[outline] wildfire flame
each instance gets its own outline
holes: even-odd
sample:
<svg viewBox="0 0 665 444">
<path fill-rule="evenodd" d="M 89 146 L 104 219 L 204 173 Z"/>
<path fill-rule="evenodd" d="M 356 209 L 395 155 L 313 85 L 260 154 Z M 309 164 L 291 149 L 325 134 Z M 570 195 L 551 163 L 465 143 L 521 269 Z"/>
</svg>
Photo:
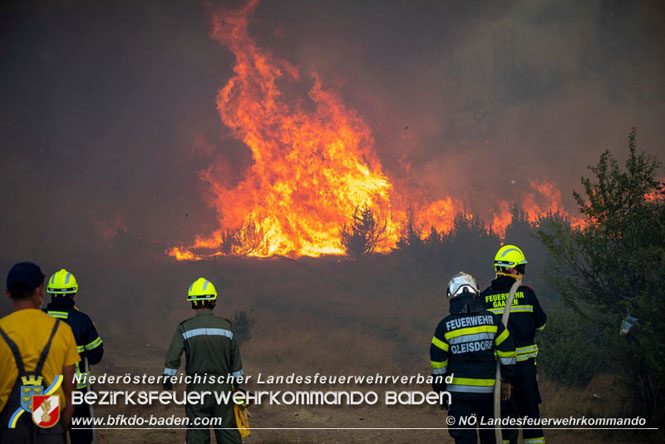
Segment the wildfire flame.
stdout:
<svg viewBox="0 0 665 444">
<path fill-rule="evenodd" d="M 389 228 L 378 251 L 388 251 L 398 240 L 400 227 L 406 217 L 408 202 L 396 191 L 377 158 L 370 129 L 356 112 L 346 106 L 336 92 L 325 88 L 318 73 L 311 73 L 310 104 L 287 102 L 277 82 L 301 82 L 299 68 L 260 49 L 248 33 L 249 17 L 259 3 L 252 0 L 243 9 L 214 14 L 211 35 L 235 55 L 234 74 L 218 92 L 217 105 L 221 120 L 252 152 L 253 163 L 240 182 L 231 187 L 216 172 L 213 164 L 199 175 L 209 185 L 212 197 L 209 203 L 217 212 L 220 229 L 207 236 L 198 236 L 190 247 L 173 247 L 166 253 L 180 260 L 195 260 L 220 254 L 314 256 L 343 253 L 340 243 L 340 228 L 351 219 L 357 207 L 366 206 Z M 448 196 L 431 203 L 418 202 L 415 208 L 418 219 L 442 232 L 450 232 L 455 216 L 465 208 L 460 200 Z M 534 219 L 551 211 L 563 211 L 560 193 L 551 183 L 531 182 L 534 193 L 527 195 L 524 206 L 529 217 Z M 493 230 L 501 234 L 510 222 L 510 205 L 500 200 L 491 221 Z"/>
</svg>

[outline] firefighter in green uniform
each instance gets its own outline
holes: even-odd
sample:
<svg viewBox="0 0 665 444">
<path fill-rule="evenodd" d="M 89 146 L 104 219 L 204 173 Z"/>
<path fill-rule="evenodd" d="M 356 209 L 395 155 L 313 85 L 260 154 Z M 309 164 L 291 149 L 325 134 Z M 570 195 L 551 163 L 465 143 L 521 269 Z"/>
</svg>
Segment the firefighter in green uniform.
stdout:
<svg viewBox="0 0 665 444">
<path fill-rule="evenodd" d="M 232 391 L 232 382 L 244 375 L 242 368 L 239 346 L 230 321 L 215 316 L 212 312 L 216 304 L 217 292 L 213 284 L 204 278 L 199 278 L 189 288 L 187 300 L 196 312 L 195 316 L 180 323 L 176 329 L 169 349 L 166 356 L 164 374 L 168 376 L 176 375 L 179 367 L 182 351 L 186 352 L 186 374 L 192 377 L 192 381 L 187 387 L 187 391 L 202 392 L 209 391 L 213 392 Z M 237 429 L 232 404 L 218 404 L 213 396 L 207 396 L 202 404 L 186 404 L 186 414 L 189 419 L 189 427 L 186 433 L 186 443 L 191 444 L 210 443 L 210 432 L 205 425 L 196 424 L 197 418 L 222 418 L 221 424 L 213 424 L 217 443 L 241 443 L 241 436 Z M 217 380 L 213 384 L 195 380 L 197 375 L 206 379 L 213 377 Z M 167 381 L 164 385 L 164 390 L 172 390 L 172 384 Z M 220 383 L 220 379 L 224 379 L 224 383 Z"/>
</svg>

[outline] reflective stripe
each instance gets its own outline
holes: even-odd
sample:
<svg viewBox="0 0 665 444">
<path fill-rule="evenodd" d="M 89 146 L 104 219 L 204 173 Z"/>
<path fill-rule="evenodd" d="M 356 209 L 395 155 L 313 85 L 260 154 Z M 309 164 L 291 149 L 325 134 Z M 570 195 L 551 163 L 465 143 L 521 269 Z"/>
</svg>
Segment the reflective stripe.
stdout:
<svg viewBox="0 0 665 444">
<path fill-rule="evenodd" d="M 495 383 L 495 379 L 487 379 L 465 378 L 458 378 L 454 377 L 451 384 L 458 385 L 481 386 L 488 386 L 493 387 Z"/>
<path fill-rule="evenodd" d="M 537 328 L 536 327 L 536 331 L 540 332 L 544 330 L 544 329 L 547 324 L 546 323 L 541 326 Z"/>
<path fill-rule="evenodd" d="M 242 369 L 240 370 L 232 373 L 233 378 L 234 377 L 236 377 L 236 378 L 244 375 L 244 371 Z"/>
<path fill-rule="evenodd" d="M 234 334 L 229 330 L 217 328 L 199 328 L 197 329 L 190 330 L 183 333 L 183 338 L 186 340 L 193 337 L 198 336 L 223 336 L 232 339 Z"/>
<path fill-rule="evenodd" d="M 524 312 L 533 312 L 533 305 L 517 305 L 511 307 L 511 313 Z"/>
<path fill-rule="evenodd" d="M 516 351 L 517 355 L 517 361 L 522 362 L 532 358 L 536 358 L 538 354 L 538 347 L 536 343 L 532 345 L 520 347 L 517 347 Z"/>
<path fill-rule="evenodd" d="M 499 359 L 501 364 L 504 365 L 512 365 L 516 364 L 516 357 L 507 358 L 501 357 Z"/>
<path fill-rule="evenodd" d="M 538 348 L 537 343 L 529 346 L 517 347 L 516 351 L 517 355 L 517 361 L 522 362 L 532 358 L 536 358 L 538 354 Z"/>
<path fill-rule="evenodd" d="M 483 326 L 471 327 L 463 328 L 451 331 L 445 333 L 444 337 L 448 340 L 455 337 L 474 334 L 481 333 L 496 333 L 499 326 L 493 325 L 485 325 Z"/>
<path fill-rule="evenodd" d="M 89 385 L 87 382 L 87 373 L 80 373 L 80 377 L 84 379 L 80 379 L 86 381 L 86 382 L 77 383 L 76 385 L 76 389 L 81 389 L 85 388 Z"/>
<path fill-rule="evenodd" d="M 495 339 L 495 345 L 498 346 L 509 336 L 509 332 L 508 329 L 504 329 L 502 333 L 498 336 Z"/>
<path fill-rule="evenodd" d="M 518 254 L 522 254 L 522 252 L 516 248 L 507 248 L 502 254 L 501 256 L 502 258 L 506 256 L 506 254 L 510 253 L 511 252 L 517 252 Z M 510 262 L 511 265 L 514 262 Z"/>
<path fill-rule="evenodd" d="M 84 388 L 88 386 L 87 377 L 87 372 L 81 372 L 80 367 L 80 363 L 83 361 L 80 361 L 75 364 L 75 374 L 79 377 L 74 380 L 79 381 L 83 381 L 81 382 L 77 382 L 76 385 L 76 389 L 80 389 Z"/>
<path fill-rule="evenodd" d="M 536 438 L 532 438 L 526 439 L 525 437 L 524 442 L 526 444 L 538 444 L 545 443 L 545 438 L 543 437 L 540 437 Z"/>
<path fill-rule="evenodd" d="M 434 336 L 432 340 L 432 344 L 438 348 L 442 350 L 447 352 L 449 349 L 449 344 L 445 343 L 447 342 L 442 341 L 435 336 Z"/>
<path fill-rule="evenodd" d="M 526 353 L 535 352 L 537 353 L 539 347 L 535 344 L 529 346 L 517 347 L 516 350 L 517 355 L 528 354 Z"/>
<path fill-rule="evenodd" d="M 67 312 L 53 311 L 47 311 L 47 314 L 53 317 L 64 319 L 68 319 L 68 314 Z"/>
<path fill-rule="evenodd" d="M 449 384 L 447 387 L 447 391 L 452 392 L 480 393 L 493 393 L 495 387 L 491 386 L 489 387 L 483 386 L 479 386 L 457 385 Z"/>
<path fill-rule="evenodd" d="M 506 351 L 496 350 L 495 352 L 498 357 L 503 357 L 507 358 L 512 357 L 516 357 L 517 355 L 515 351 Z"/>
<path fill-rule="evenodd" d="M 102 341 L 101 337 L 97 337 L 95 340 L 84 346 L 86 350 L 91 350 L 101 345 Z"/>
<path fill-rule="evenodd" d="M 436 369 L 444 367 L 446 367 L 448 363 L 448 360 L 444 360 L 446 361 L 439 361 L 441 362 L 434 361 L 430 361 L 431 368 Z"/>
<path fill-rule="evenodd" d="M 85 347 L 83 346 L 77 346 L 77 350 L 80 354 L 81 353 L 85 352 Z"/>
<path fill-rule="evenodd" d="M 451 392 L 483 393 L 492 393 L 494 390 L 495 379 L 457 378 L 453 377 L 452 383 L 447 385 L 447 390 Z"/>
<path fill-rule="evenodd" d="M 68 284 L 71 276 L 71 273 L 68 272 L 65 279 L 65 284 Z"/>
<path fill-rule="evenodd" d="M 432 371 L 432 375 L 445 375 L 447 371 L 447 366 L 443 366 L 445 367 L 434 369 Z"/>
<path fill-rule="evenodd" d="M 454 337 L 449 340 L 449 344 L 453 345 L 454 344 L 464 343 L 468 342 L 484 340 L 490 340 L 490 341 L 494 339 L 494 334 L 490 333 L 475 333 L 477 334 L 472 334 Z"/>
<path fill-rule="evenodd" d="M 533 305 L 512 305 L 511 308 L 510 312 L 512 313 L 527 312 L 533 312 Z M 486 309 L 489 311 L 493 313 L 494 314 L 503 314 L 504 308 L 505 307 L 501 307 L 499 308 L 494 308 Z"/>
<path fill-rule="evenodd" d="M 177 369 L 174 369 L 166 367 L 164 369 L 164 374 L 169 376 L 173 376 L 177 374 Z"/>
</svg>

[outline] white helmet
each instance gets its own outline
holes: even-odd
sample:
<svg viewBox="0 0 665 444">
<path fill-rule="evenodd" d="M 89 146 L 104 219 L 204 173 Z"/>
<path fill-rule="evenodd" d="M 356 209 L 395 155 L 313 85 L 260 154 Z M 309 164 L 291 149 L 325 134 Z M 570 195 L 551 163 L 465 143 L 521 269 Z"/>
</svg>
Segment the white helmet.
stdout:
<svg viewBox="0 0 665 444">
<path fill-rule="evenodd" d="M 479 292 L 478 284 L 475 278 L 469 274 L 464 272 L 459 272 L 450 279 L 447 288 L 447 296 L 452 299 L 461 295 L 464 293 L 470 293 L 476 296 Z"/>
</svg>

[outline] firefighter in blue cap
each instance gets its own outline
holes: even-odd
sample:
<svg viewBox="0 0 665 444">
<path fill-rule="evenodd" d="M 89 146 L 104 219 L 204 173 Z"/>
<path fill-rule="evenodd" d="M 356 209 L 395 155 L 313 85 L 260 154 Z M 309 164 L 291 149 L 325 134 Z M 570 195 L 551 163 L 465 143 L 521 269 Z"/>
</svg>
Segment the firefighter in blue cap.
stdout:
<svg viewBox="0 0 665 444">
<path fill-rule="evenodd" d="M 40 310 L 44 295 L 44 275 L 35 263 L 23 262 L 15 265 L 8 274 L 6 291 L 12 302 L 13 312 L 0 320 L 0 443 L 66 444 L 65 430 L 69 424 L 74 408 L 71 402 L 74 368 L 79 359 L 74 336 L 70 327 L 59 320 L 48 316 Z M 37 402 L 35 396 L 42 396 L 42 402 L 37 410 L 33 409 Z M 41 420 L 39 428 L 35 422 Z"/>
<path fill-rule="evenodd" d="M 213 284 L 205 278 L 199 278 L 189 287 L 187 300 L 196 312 L 195 316 L 180 323 L 177 328 L 166 356 L 164 376 L 175 376 L 180 365 L 182 352 L 186 351 L 186 375 L 191 376 L 202 375 L 240 378 L 244 375 L 237 338 L 229 320 L 215 316 L 212 312 L 216 305 L 217 292 Z M 221 418 L 221 424 L 216 424 L 214 430 L 217 443 L 241 443 L 241 436 L 236 424 L 233 404 L 216 404 L 214 397 L 207 397 L 203 404 L 187 404 L 185 410 L 190 423 L 186 433 L 186 443 L 191 444 L 210 443 L 210 431 L 196 424 L 197 418 Z M 232 383 L 227 380 L 223 383 L 208 384 L 204 382 L 187 384 L 187 392 L 226 392 L 231 391 L 237 380 Z M 164 385 L 164 390 L 172 390 L 172 384 L 168 380 Z"/>
<path fill-rule="evenodd" d="M 48 315 L 62 320 L 70 326 L 74 334 L 78 352 L 81 358 L 80 362 L 76 364 L 75 372 L 76 382 L 76 390 L 86 392 L 90 389 L 87 379 L 90 365 L 95 365 L 101 361 L 104 351 L 102 341 L 91 318 L 76 307 L 74 298 L 78 291 L 78 284 L 74 275 L 64 268 L 51 275 L 47 285 L 47 292 L 51 294 L 51 301 L 44 310 Z M 69 432 L 71 444 L 90 444 L 94 438 L 94 430 L 90 428 L 83 429 L 73 428 Z M 75 406 L 73 418 L 88 418 L 92 416 L 91 406 L 86 403 L 83 403 Z"/>
</svg>

